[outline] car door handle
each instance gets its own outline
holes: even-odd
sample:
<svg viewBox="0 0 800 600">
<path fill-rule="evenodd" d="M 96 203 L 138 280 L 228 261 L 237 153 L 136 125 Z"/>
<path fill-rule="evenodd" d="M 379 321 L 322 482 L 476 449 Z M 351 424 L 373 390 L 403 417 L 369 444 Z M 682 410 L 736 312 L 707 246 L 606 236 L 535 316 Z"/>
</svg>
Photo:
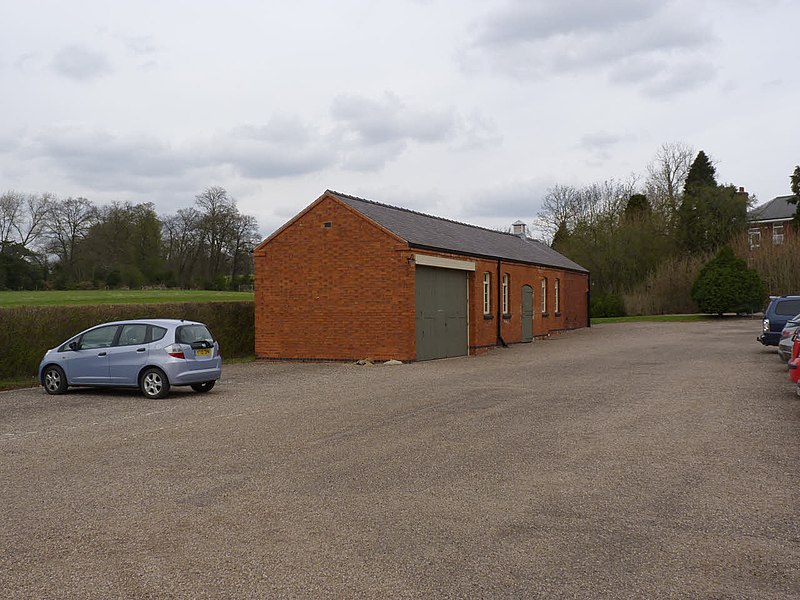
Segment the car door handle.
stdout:
<svg viewBox="0 0 800 600">
<path fill-rule="evenodd" d="M 147 350 L 144 348 L 140 348 L 135 351 L 137 352 L 144 352 Z"/>
<path fill-rule="evenodd" d="M 98 355 L 99 357 L 106 356 L 107 353 L 105 352 L 100 352 L 102 353 L 98 353 Z"/>
</svg>

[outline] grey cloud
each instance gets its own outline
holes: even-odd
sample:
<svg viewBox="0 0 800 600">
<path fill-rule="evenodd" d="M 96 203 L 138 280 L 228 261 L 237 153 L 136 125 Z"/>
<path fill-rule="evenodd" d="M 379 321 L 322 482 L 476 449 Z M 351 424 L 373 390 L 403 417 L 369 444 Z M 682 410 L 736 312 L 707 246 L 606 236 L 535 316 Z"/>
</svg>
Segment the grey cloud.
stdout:
<svg viewBox="0 0 800 600">
<path fill-rule="evenodd" d="M 74 181 L 87 182 L 100 189 L 140 188 L 156 180 L 165 181 L 181 179 L 196 169 L 213 170 L 228 169 L 246 178 L 279 178 L 319 171 L 331 165 L 337 158 L 323 137 L 310 132 L 299 123 L 278 119 L 263 126 L 242 126 L 207 140 L 195 140 L 184 148 L 150 137 L 135 135 L 120 135 L 102 131 L 77 127 L 62 127 L 41 132 L 26 144 L 24 152 L 30 157 L 48 160 Z"/>
<path fill-rule="evenodd" d="M 580 141 L 580 147 L 592 153 L 596 159 L 605 160 L 609 159 L 612 155 L 611 150 L 614 146 L 632 140 L 633 136 L 626 134 L 618 134 L 606 132 L 596 132 L 585 134 Z"/>
<path fill-rule="evenodd" d="M 259 178 L 269 178 L 284 177 L 316 172 L 332 165 L 336 160 L 336 156 L 327 137 L 317 129 L 313 128 L 292 116 L 275 116 L 266 124 L 257 126 L 249 125 L 236 128 L 219 140 L 222 152 L 218 153 L 219 159 L 228 163 L 246 177 Z"/>
<path fill-rule="evenodd" d="M 167 180 L 185 175 L 188 170 L 202 164 L 198 158 L 180 151 L 158 140 L 143 136 L 116 136 L 106 132 L 75 127 L 60 127 L 41 132 L 25 147 L 25 154 L 32 158 L 46 159 L 66 174 L 71 180 L 103 190 L 134 189 L 138 191 L 146 188 L 152 180 Z"/>
<path fill-rule="evenodd" d="M 68 78 L 78 81 L 90 81 L 104 76 L 112 71 L 111 65 L 105 55 L 80 45 L 71 45 L 63 48 L 56 54 L 52 62 L 52 67 L 54 71 Z"/>
<path fill-rule="evenodd" d="M 347 147 L 340 147 L 341 164 L 343 168 L 350 170 L 364 172 L 379 171 L 389 162 L 395 159 L 403 153 L 408 146 L 405 140 L 391 140 L 368 146 L 360 146 L 356 144 L 352 144 Z"/>
<path fill-rule="evenodd" d="M 574 0 L 570 2 L 553 2 L 549 0 L 519 0 L 510 2 L 487 17 L 485 23 L 478 27 L 478 33 L 474 42 L 478 45 L 504 45 L 536 41 L 560 35 L 611 29 L 624 24 L 638 21 L 651 16 L 658 10 L 659 2 L 652 0 L 607 0 L 600 2 L 593 0 Z"/>
<path fill-rule="evenodd" d="M 668 1 L 662 2 L 627 0 L 600 2 L 583 0 L 569 3 L 537 2 L 513 2 L 494 12 L 479 29 L 471 44 L 463 51 L 460 60 L 471 70 L 481 63 L 496 72 L 516 77 L 526 77 L 594 70 L 604 71 L 612 82 L 638 86 L 645 94 L 656 94 L 653 79 L 664 82 L 674 79 L 677 85 L 676 92 L 688 89 L 680 85 L 690 82 L 680 76 L 680 62 L 699 55 L 699 50 L 715 39 L 710 25 L 693 15 L 685 14 L 685 5 Z M 701 85 L 703 80 L 695 80 L 694 85 Z"/>
<path fill-rule="evenodd" d="M 336 161 L 336 156 L 325 137 L 294 118 L 279 117 L 262 126 L 241 126 L 215 139 L 211 155 L 214 161 L 226 163 L 243 176 L 251 178 L 276 178 L 294 176 L 319 171 L 332 165 Z"/>
<path fill-rule="evenodd" d="M 468 217 L 487 217 L 507 220 L 509 227 L 513 221 L 519 219 L 533 221 L 540 208 L 541 200 L 553 183 L 538 180 L 509 183 L 505 185 L 487 189 L 476 193 L 475 197 L 464 205 L 463 210 Z"/>
<path fill-rule="evenodd" d="M 713 64 L 701 60 L 696 60 L 687 62 L 658 74 L 649 80 L 642 88 L 647 95 L 658 97 L 670 96 L 695 89 L 717 78 L 717 70 Z"/>
<path fill-rule="evenodd" d="M 394 94 L 386 93 L 378 100 L 358 96 L 344 95 L 337 96 L 332 102 L 331 111 L 333 117 L 339 124 L 343 131 L 345 139 L 354 139 L 370 144 L 379 144 L 406 139 L 427 142 L 441 141 L 452 136 L 454 129 L 454 119 L 452 111 L 415 109 L 407 106 Z"/>
<path fill-rule="evenodd" d="M 464 116 L 451 108 L 432 109 L 409 106 L 394 94 L 386 93 L 377 99 L 351 95 L 341 95 L 332 100 L 331 113 L 335 123 L 333 137 L 344 168 L 359 171 L 371 171 L 378 170 L 401 155 L 412 142 L 424 144 L 449 142 L 455 150 L 467 150 L 499 144 L 502 139 L 494 122 L 477 112 Z"/>
</svg>

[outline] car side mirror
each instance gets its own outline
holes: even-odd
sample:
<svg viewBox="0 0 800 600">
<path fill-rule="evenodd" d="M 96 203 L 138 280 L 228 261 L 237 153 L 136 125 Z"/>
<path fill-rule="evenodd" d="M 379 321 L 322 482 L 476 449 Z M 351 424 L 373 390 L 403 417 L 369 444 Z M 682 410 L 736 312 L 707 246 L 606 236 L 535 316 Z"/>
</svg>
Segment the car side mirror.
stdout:
<svg viewBox="0 0 800 600">
<path fill-rule="evenodd" d="M 68 348 L 73 351 L 77 351 L 79 347 L 78 343 L 77 341 L 73 341 L 69 343 Z"/>
</svg>

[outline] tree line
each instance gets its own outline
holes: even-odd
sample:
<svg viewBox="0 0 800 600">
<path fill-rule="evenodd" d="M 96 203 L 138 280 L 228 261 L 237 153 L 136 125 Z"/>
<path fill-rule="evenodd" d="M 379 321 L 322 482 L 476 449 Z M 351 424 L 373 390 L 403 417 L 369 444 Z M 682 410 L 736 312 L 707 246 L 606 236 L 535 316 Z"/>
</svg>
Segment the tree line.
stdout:
<svg viewBox="0 0 800 600">
<path fill-rule="evenodd" d="M 702 268 L 724 247 L 746 236 L 748 209 L 756 199 L 733 185 L 718 183 L 713 162 L 702 150 L 695 154 L 692 148 L 682 142 L 661 145 L 644 176 L 633 175 L 626 181 L 611 180 L 580 187 L 557 185 L 549 189 L 543 201 L 537 225 L 549 239 L 553 248 L 591 271 L 592 312 L 596 317 L 631 313 L 692 312 L 697 309 L 697 300 L 692 295 L 692 287 Z"/>
<path fill-rule="evenodd" d="M 61 198 L 49 193 L 39 195 L 8 191 L 0 197 L 0 289 L 57 289 L 158 286 L 211 289 L 238 289 L 241 284 L 252 284 L 252 250 L 260 240 L 256 218 L 239 212 L 235 201 L 222 187 L 209 187 L 196 196 L 193 206 L 177 210 L 175 214 L 159 217 L 153 203 L 115 202 L 101 207 L 82 197 Z"/>
</svg>

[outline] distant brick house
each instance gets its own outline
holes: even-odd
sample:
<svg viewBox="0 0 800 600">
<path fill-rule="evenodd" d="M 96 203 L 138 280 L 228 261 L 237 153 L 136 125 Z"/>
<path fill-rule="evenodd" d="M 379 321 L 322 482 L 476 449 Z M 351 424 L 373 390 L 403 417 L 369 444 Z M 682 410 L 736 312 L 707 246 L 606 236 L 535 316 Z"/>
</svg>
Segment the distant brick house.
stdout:
<svg viewBox="0 0 800 600">
<path fill-rule="evenodd" d="M 496 345 L 525 342 L 552 332 L 588 326 L 589 271 L 539 242 L 525 236 L 523 223 L 514 224 L 515 234 L 499 232 L 328 191 L 255 248 L 255 352 L 259 359 L 330 360 L 353 360 L 363 358 L 410 361 L 474 354 Z"/>
<path fill-rule="evenodd" d="M 756 248 L 768 244 L 779 245 L 794 235 L 793 220 L 797 206 L 788 201 L 794 197 L 789 195 L 777 197 L 767 203 L 748 212 L 747 218 L 748 222 L 748 233 L 750 248 Z"/>
</svg>

